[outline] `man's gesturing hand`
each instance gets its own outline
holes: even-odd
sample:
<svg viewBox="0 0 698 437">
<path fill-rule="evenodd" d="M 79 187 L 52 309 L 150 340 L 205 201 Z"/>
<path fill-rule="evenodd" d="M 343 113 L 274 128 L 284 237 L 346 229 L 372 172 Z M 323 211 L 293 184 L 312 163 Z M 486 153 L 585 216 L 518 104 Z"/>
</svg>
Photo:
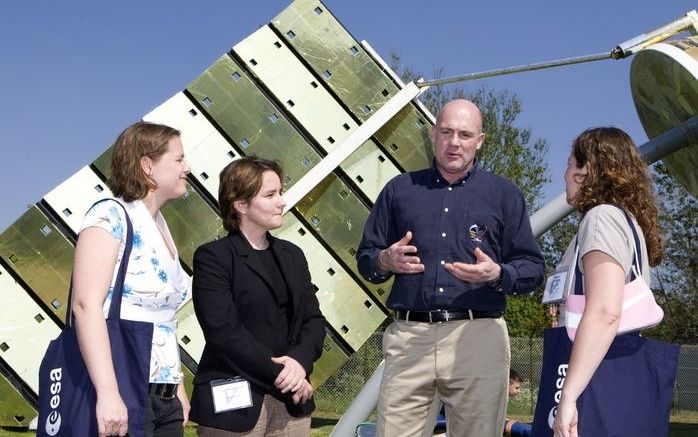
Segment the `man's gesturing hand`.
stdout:
<svg viewBox="0 0 698 437">
<path fill-rule="evenodd" d="M 457 278 L 463 281 L 473 283 L 481 283 L 493 281 L 500 276 L 501 267 L 496 263 L 479 248 L 476 248 L 474 252 L 476 259 L 475 264 L 468 264 L 460 262 L 448 263 L 444 265 L 447 271 Z"/>
<path fill-rule="evenodd" d="M 424 266 L 416 255 L 417 251 L 416 247 L 408 244 L 412 238 L 412 234 L 409 230 L 404 237 L 379 253 L 377 263 L 378 269 L 385 272 L 389 272 L 406 274 L 419 273 L 424 271 Z"/>
</svg>

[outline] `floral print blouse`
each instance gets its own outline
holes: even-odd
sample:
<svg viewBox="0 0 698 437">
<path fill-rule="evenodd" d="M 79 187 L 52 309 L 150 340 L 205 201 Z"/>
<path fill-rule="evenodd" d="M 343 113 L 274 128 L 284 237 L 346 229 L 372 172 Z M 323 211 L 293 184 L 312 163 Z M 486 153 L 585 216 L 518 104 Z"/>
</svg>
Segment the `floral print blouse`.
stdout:
<svg viewBox="0 0 698 437">
<path fill-rule="evenodd" d="M 124 319 L 153 322 L 154 326 L 150 365 L 150 383 L 180 383 L 183 378 L 176 332 L 175 312 L 186 298 L 191 288 L 189 276 L 184 272 L 179 262 L 179 258 L 166 222 L 160 212 L 153 218 L 142 201 L 126 202 L 119 199 L 126 209 L 133 224 L 133 245 L 125 278 L 120 317 Z M 121 244 L 110 287 L 103 306 L 105 317 L 107 317 L 119 265 L 125 249 L 126 231 L 126 223 L 123 209 L 113 201 L 99 202 L 87 212 L 80 231 L 89 227 L 99 227 L 110 233 L 115 239 L 120 240 Z M 165 237 L 174 253 L 174 258 L 165 242 Z"/>
</svg>

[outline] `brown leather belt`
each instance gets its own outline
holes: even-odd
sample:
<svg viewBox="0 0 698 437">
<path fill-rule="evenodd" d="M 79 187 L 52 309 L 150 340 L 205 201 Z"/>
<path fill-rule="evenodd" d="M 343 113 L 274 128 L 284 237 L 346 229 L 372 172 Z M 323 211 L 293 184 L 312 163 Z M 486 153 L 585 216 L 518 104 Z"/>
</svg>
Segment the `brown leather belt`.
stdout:
<svg viewBox="0 0 698 437">
<path fill-rule="evenodd" d="M 480 319 L 483 318 L 499 318 L 503 316 L 503 311 L 481 311 L 467 309 L 469 310 L 443 310 L 421 311 L 397 310 L 394 313 L 394 317 L 400 320 L 433 323 L 438 323 L 452 321 Z"/>
</svg>

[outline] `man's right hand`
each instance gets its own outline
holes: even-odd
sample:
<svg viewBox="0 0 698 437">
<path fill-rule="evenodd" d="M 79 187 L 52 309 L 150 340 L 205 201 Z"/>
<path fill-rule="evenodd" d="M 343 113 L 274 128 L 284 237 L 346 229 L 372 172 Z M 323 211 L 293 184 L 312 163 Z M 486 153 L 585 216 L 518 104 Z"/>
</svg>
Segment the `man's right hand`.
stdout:
<svg viewBox="0 0 698 437">
<path fill-rule="evenodd" d="M 384 272 L 388 272 L 404 274 L 409 274 L 420 273 L 424 271 L 424 266 L 417 255 L 417 247 L 408 244 L 412 238 L 412 234 L 409 230 L 403 238 L 380 252 L 378 256 L 377 263 L 378 269 Z"/>
</svg>

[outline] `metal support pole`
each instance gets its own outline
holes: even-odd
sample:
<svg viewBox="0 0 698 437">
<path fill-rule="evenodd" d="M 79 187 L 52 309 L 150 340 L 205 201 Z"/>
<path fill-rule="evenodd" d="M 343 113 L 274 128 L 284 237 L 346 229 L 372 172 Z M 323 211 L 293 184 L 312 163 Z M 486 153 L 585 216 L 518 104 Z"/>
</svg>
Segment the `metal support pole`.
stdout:
<svg viewBox="0 0 698 437">
<path fill-rule="evenodd" d="M 600 53 L 595 54 L 557 60 L 499 69 L 459 76 L 422 81 L 416 84 L 420 87 L 440 85 L 451 83 L 478 79 L 527 71 L 531 71 L 555 67 L 595 61 L 608 59 L 612 59 L 612 53 Z"/>
<path fill-rule="evenodd" d="M 485 78 L 502 75 L 576 64 L 608 59 L 620 59 L 625 58 L 650 45 L 663 41 L 680 32 L 687 30 L 698 33 L 698 13 L 693 9 L 684 16 L 650 32 L 642 34 L 620 44 L 608 53 L 602 53 L 575 57 L 520 66 L 498 69 L 458 76 L 421 81 L 416 84 L 420 87 L 441 85 L 458 82 Z"/>
</svg>

